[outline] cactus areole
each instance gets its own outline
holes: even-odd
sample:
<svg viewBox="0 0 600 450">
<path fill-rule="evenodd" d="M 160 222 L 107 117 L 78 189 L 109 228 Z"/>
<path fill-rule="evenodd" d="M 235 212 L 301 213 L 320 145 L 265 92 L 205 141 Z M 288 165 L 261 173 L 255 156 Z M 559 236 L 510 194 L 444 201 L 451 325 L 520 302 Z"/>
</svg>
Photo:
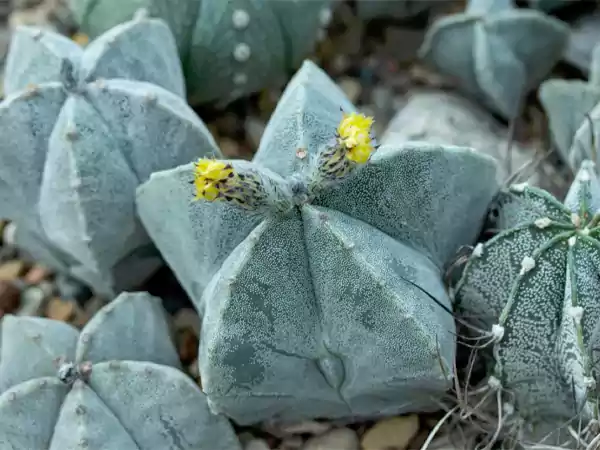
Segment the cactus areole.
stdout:
<svg viewBox="0 0 600 450">
<path fill-rule="evenodd" d="M 225 413 L 241 424 L 276 418 L 294 420 L 317 417 L 358 417 L 437 407 L 435 401 L 449 386 L 454 353 L 453 320 L 440 272 L 457 247 L 474 241 L 489 203 L 497 189 L 494 162 L 467 149 L 421 144 L 377 147 L 371 132 L 373 119 L 359 113 L 330 78 L 311 62 L 306 62 L 287 87 L 267 127 L 253 161 L 203 159 L 178 168 L 153 174 L 138 190 L 137 203 L 142 222 L 202 314 L 199 362 L 203 386 L 213 411 Z M 460 221 L 466 213 L 474 220 Z"/>
<path fill-rule="evenodd" d="M 600 321 L 600 186 L 592 161 L 585 161 L 582 166 L 563 204 L 544 191 L 524 185 L 515 185 L 498 197 L 494 227 L 501 232 L 485 243 L 477 245 L 456 290 L 458 308 L 472 318 L 476 317 L 481 320 L 478 325 L 487 329 L 493 338 L 493 378 L 502 389 L 506 391 L 519 414 L 530 422 L 563 421 L 575 418 L 598 418 L 598 400 L 596 388 L 598 360 L 594 354 L 600 343 L 597 329 Z"/>
</svg>

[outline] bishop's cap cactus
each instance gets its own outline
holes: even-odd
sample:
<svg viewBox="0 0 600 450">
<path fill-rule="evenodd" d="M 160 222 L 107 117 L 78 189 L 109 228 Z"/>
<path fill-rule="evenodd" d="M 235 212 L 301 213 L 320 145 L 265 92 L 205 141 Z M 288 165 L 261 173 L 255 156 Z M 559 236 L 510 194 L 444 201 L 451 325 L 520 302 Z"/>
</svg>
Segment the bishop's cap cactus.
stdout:
<svg viewBox="0 0 600 450">
<path fill-rule="evenodd" d="M 0 143 L 3 164 L 0 168 L 0 217 L 13 220 L 18 226 L 18 243 L 56 269 L 66 272 L 90 285 L 99 293 L 107 295 L 136 286 L 155 270 L 161 261 L 135 214 L 134 194 L 136 187 L 154 171 L 173 167 L 203 155 L 199 150 L 212 141 L 204 126 L 184 100 L 185 89 L 174 40 L 167 26 L 162 21 L 146 18 L 140 12 L 135 19 L 111 29 L 84 49 L 68 39 L 55 33 L 26 27 L 19 28 L 14 35 L 8 57 L 5 86 L 8 96 L 0 106 L 0 128 L 3 138 Z"/>
<path fill-rule="evenodd" d="M 169 448 L 184 450 L 241 450 L 240 445 L 227 419 L 213 415 L 209 410 L 205 396 L 194 382 L 179 370 L 179 357 L 170 339 L 168 326 L 163 313 L 160 300 L 145 293 L 124 293 L 100 310 L 81 332 L 65 323 L 48 319 L 6 315 L 0 323 L 0 443 L 0 448 L 36 450 L 87 448 L 162 450 Z"/>
<path fill-rule="evenodd" d="M 600 258 L 600 185 L 592 162 L 583 163 L 563 205 L 545 191 L 524 185 L 516 185 L 501 193 L 496 201 L 495 216 L 489 227 L 498 233 L 491 239 L 476 246 L 456 290 L 457 308 L 470 318 L 479 318 L 477 325 L 490 331 L 494 338 L 491 374 L 501 388 L 509 393 L 507 397 L 524 419 L 537 424 L 545 422 L 562 423 L 571 419 L 597 419 L 598 410 L 596 384 L 599 362 L 592 355 L 599 344 L 597 329 L 600 322 L 600 291 L 598 262 Z"/>
<path fill-rule="evenodd" d="M 138 207 L 145 226 L 203 316 L 199 361 L 203 387 L 214 411 L 223 412 L 242 424 L 273 418 L 348 417 L 437 408 L 435 399 L 449 386 L 455 349 L 449 300 L 441 280 L 441 270 L 459 245 L 474 241 L 482 217 L 496 189 L 494 162 L 467 149 L 421 144 L 377 146 L 371 134 L 373 119 L 359 113 L 339 88 L 314 63 L 306 62 L 288 85 L 268 125 L 253 161 L 207 159 L 155 174 L 138 189 Z"/>
</svg>

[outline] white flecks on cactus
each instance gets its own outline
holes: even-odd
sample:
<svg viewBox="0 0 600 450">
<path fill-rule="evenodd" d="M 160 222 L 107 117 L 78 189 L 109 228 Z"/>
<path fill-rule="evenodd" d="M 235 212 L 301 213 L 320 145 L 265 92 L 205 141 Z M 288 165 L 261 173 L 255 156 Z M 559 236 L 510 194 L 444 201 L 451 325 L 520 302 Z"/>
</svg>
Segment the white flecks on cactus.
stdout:
<svg viewBox="0 0 600 450">
<path fill-rule="evenodd" d="M 100 310 L 81 332 L 66 323 L 42 318 L 5 316 L 0 323 L 0 417 L 0 434 L 3 447 L 23 449 L 69 448 L 162 450 L 168 448 L 187 450 L 241 450 L 241 445 L 227 419 L 213 415 L 209 409 L 205 395 L 179 368 L 179 357 L 171 340 L 169 327 L 160 300 L 145 293 L 123 293 L 109 305 Z"/>
<path fill-rule="evenodd" d="M 551 219 L 547 217 L 543 217 L 534 221 L 534 223 L 537 228 L 544 229 L 548 227 L 552 224 L 552 220 Z"/>
<path fill-rule="evenodd" d="M 242 425 L 270 419 L 295 420 L 320 417 L 341 418 L 439 408 L 434 399 L 450 386 L 455 348 L 450 300 L 442 283 L 442 272 L 459 245 L 471 245 L 478 234 L 488 206 L 497 190 L 495 161 L 463 148 L 415 143 L 377 148 L 371 136 L 373 119 L 358 113 L 337 85 L 312 62 L 306 61 L 285 89 L 252 162 L 236 160 L 205 160 L 158 173 L 138 189 L 137 204 L 143 223 L 202 315 L 199 357 L 202 384 L 214 411 L 226 414 Z M 190 194 L 195 191 L 198 199 L 190 204 Z"/>
<path fill-rule="evenodd" d="M 204 149 L 214 150 L 210 133 L 184 100 L 185 86 L 174 39 L 166 24 L 159 20 L 138 17 L 108 31 L 83 49 L 68 38 L 49 31 L 44 32 L 40 39 L 32 39 L 38 32 L 30 27 L 19 27 L 13 36 L 7 62 L 5 81 L 6 98 L 0 105 L 0 151 L 10 163 L 0 166 L 0 216 L 18 223 L 17 245 L 54 269 L 63 271 L 89 285 L 98 293 L 110 296 L 141 283 L 163 263 L 135 214 L 134 189 L 154 171 L 173 167 L 205 154 Z"/>
<path fill-rule="evenodd" d="M 234 52 L 234 56 L 236 60 L 240 62 L 244 62 L 248 60 L 250 58 L 251 54 L 251 50 L 249 46 L 245 43 L 240 43 L 235 46 Z"/>
<path fill-rule="evenodd" d="M 504 327 L 498 324 L 494 324 L 492 327 L 492 332 L 491 330 L 493 340 L 496 341 L 501 341 L 503 337 L 505 332 Z"/>
<path fill-rule="evenodd" d="M 595 173 L 589 178 L 580 174 L 576 176 L 563 204 L 544 191 L 533 187 L 503 190 L 495 200 L 496 217 L 489 225 L 497 234 L 484 243 L 485 251 L 483 257 L 469 259 L 461 279 L 455 286 L 457 312 L 478 327 L 484 329 L 498 325 L 504 328 L 503 339 L 493 341 L 491 355 L 495 361 L 494 376 L 501 382 L 524 421 L 533 426 L 551 423 L 560 431 L 574 417 L 587 421 L 595 418 L 597 394 L 588 383 L 599 376 L 597 365 L 592 362 L 593 349 L 600 344 L 595 330 L 600 320 L 600 233 L 599 218 L 593 214 L 600 199 L 600 183 Z M 553 226 L 539 226 L 541 220 L 552 220 Z M 584 161 L 581 171 L 591 171 L 591 165 Z"/>
<path fill-rule="evenodd" d="M 239 30 L 245 29 L 248 25 L 250 21 L 250 16 L 246 10 L 238 9 L 233 12 L 232 17 L 232 21 L 235 28 Z"/>
<path fill-rule="evenodd" d="M 92 38 L 131 18 L 139 7 L 145 8 L 151 17 L 163 19 L 169 26 L 175 37 L 187 81 L 188 100 L 191 104 L 215 101 L 228 102 L 271 86 L 283 84 L 289 71 L 296 70 L 303 60 L 313 51 L 327 11 L 333 8 L 335 0 L 290 1 L 286 0 L 233 0 L 221 1 L 209 0 L 74 0 L 67 1 L 82 31 Z M 252 51 L 252 57 L 239 60 L 231 55 L 239 42 L 245 42 Z M 239 70 L 239 61 L 245 62 L 244 72 L 248 75 L 248 82 L 241 84 L 235 82 L 235 75 Z"/>
</svg>

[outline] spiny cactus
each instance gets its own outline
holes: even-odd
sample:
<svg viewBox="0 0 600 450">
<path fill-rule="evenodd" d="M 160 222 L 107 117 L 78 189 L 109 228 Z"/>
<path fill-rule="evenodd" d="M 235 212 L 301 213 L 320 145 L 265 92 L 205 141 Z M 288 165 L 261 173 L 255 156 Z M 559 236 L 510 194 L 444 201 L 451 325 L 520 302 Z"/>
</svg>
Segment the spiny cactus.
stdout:
<svg viewBox="0 0 600 450">
<path fill-rule="evenodd" d="M 506 401 L 514 405 L 519 415 L 530 423 L 543 426 L 544 422 L 560 423 L 566 420 L 598 418 L 598 398 L 595 386 L 598 379 L 598 359 L 593 358 L 591 350 L 600 348 L 600 336 L 596 331 L 600 322 L 600 184 L 592 163 L 588 160 L 582 166 L 563 204 L 544 191 L 524 185 L 516 185 L 502 192 L 496 200 L 489 228 L 497 233 L 492 239 L 476 246 L 456 290 L 456 302 L 458 310 L 480 328 L 490 331 L 493 344 L 491 375 L 492 385 L 507 391 Z"/>
<path fill-rule="evenodd" d="M 5 87 L 8 96 L 0 105 L 0 155 L 0 217 L 15 221 L 18 228 L 17 243 L 55 269 L 66 271 L 95 289 L 98 293 L 111 296 L 121 290 L 134 287 L 160 266 L 160 258 L 136 216 L 134 197 L 136 187 L 154 171 L 174 167 L 205 154 L 198 150 L 214 145 L 204 125 L 182 98 L 186 92 L 174 41 L 167 26 L 159 20 L 149 20 L 140 15 L 132 21 L 112 29 L 83 49 L 68 39 L 57 34 L 26 27 L 19 28 L 13 38 L 8 58 Z"/>
<path fill-rule="evenodd" d="M 208 0 L 75 0 L 69 0 L 73 12 L 83 31 L 94 37 L 131 17 L 140 6 L 146 8 L 152 16 L 162 18 L 168 23 L 176 38 L 187 81 L 190 104 L 218 100 L 226 102 L 282 82 L 288 70 L 296 68 L 314 47 L 320 30 L 327 26 L 331 17 L 333 0 L 226 0 L 220 1 Z"/>
<path fill-rule="evenodd" d="M 564 161 L 568 163 L 574 172 L 578 169 L 583 160 L 589 159 L 598 163 L 598 150 L 597 146 L 600 140 L 595 138 L 600 129 L 600 43 L 593 50 L 589 81 L 552 79 L 547 81 L 541 85 L 539 95 L 540 100 L 548 116 L 551 132 L 555 143 Z"/>
<path fill-rule="evenodd" d="M 420 144 L 376 148 L 369 131 L 374 120 L 359 114 L 340 89 L 320 68 L 307 61 L 286 87 L 252 162 L 207 160 L 154 174 L 138 191 L 138 208 L 143 222 L 203 317 L 199 360 L 204 389 L 213 411 L 224 412 L 242 425 L 269 418 L 350 417 L 435 408 L 435 401 L 449 385 L 454 354 L 453 323 L 440 272 L 458 246 L 475 240 L 482 216 L 497 187 L 494 161 L 467 149 Z M 194 202 L 190 182 L 194 182 L 199 199 Z"/>
<path fill-rule="evenodd" d="M 568 42 L 569 30 L 565 24 L 538 11 L 513 8 L 512 0 L 470 0 L 465 12 L 440 19 L 431 27 L 419 52 L 421 57 L 444 74 L 455 79 L 463 90 L 482 101 L 486 106 L 508 119 L 513 118 L 518 112 L 521 100 L 529 91 L 538 85 L 562 56 Z"/>
<path fill-rule="evenodd" d="M 0 324 L 0 449 L 34 450 L 59 449 L 120 449 L 163 450 L 169 448 L 184 450 L 240 450 L 240 445 L 230 425 L 225 418 L 215 416 L 209 411 L 205 396 L 192 380 L 178 370 L 179 359 L 170 337 L 160 300 L 145 293 L 124 293 L 100 310 L 81 332 L 65 323 L 48 319 L 6 315 Z"/>
</svg>

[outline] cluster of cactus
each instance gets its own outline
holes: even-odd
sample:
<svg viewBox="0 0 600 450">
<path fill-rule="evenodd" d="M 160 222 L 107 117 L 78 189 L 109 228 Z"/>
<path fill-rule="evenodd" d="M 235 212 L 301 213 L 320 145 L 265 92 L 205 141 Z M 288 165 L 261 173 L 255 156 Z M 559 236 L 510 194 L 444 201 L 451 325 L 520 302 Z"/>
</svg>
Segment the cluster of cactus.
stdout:
<svg viewBox="0 0 600 450">
<path fill-rule="evenodd" d="M 494 235 L 489 241 L 477 244 L 456 287 L 455 296 L 457 311 L 478 328 L 488 331 L 493 349 L 491 353 L 490 386 L 507 392 L 506 400 L 527 423 L 542 427 L 548 423 L 579 423 L 598 418 L 598 353 L 600 342 L 600 183 L 592 161 L 584 161 L 563 203 L 542 190 L 522 184 L 501 191 L 494 202 L 487 227 Z"/>
<path fill-rule="evenodd" d="M 227 102 L 284 81 L 289 70 L 297 68 L 314 47 L 320 32 L 331 20 L 333 0 L 184 0 L 175 2 L 168 0 L 69 0 L 70 7 L 83 32 L 95 37 L 124 21 L 130 19 L 138 8 L 145 7 L 151 16 L 163 19 L 169 26 L 174 34 L 186 77 L 189 103 L 199 103 L 217 100 Z"/>
<path fill-rule="evenodd" d="M 138 190 L 137 205 L 144 225 L 204 318 L 200 338 L 199 363 L 203 386 L 213 411 L 222 412 L 243 424 L 276 417 L 289 420 L 310 417 L 355 417 L 436 408 L 435 400 L 451 383 L 454 352 L 454 324 L 441 274 L 457 247 L 475 240 L 488 205 L 497 189 L 494 160 L 464 148 L 422 144 L 376 146 L 370 135 L 372 120 L 359 114 L 335 83 L 313 63 L 307 61 L 287 86 L 252 162 L 237 160 L 204 160 L 154 174 Z M 196 186 L 197 200 L 190 205 L 193 195 L 191 180 Z"/>
<path fill-rule="evenodd" d="M 134 20 L 117 26 L 90 44 L 85 50 L 67 38 L 50 31 L 21 27 L 14 33 L 7 61 L 4 87 L 7 97 L 0 105 L 0 119 L 2 164 L 0 168 L 0 217 L 14 221 L 17 226 L 17 245 L 48 265 L 90 285 L 99 293 L 109 296 L 140 283 L 161 265 L 161 259 L 140 223 L 135 213 L 135 189 L 155 171 L 177 166 L 204 154 L 199 150 L 213 144 L 205 126 L 183 99 L 185 87 L 174 40 L 167 26 L 161 21 L 145 18 L 142 11 Z"/>
<path fill-rule="evenodd" d="M 197 385 L 179 369 L 179 357 L 172 342 L 160 300 L 145 293 L 124 293 L 101 309 L 81 331 L 66 323 L 49 319 L 6 315 L 0 324 L 0 449 L 44 450 L 49 448 L 72 449 L 123 449 L 160 450 L 171 448 L 186 450 L 242 450 L 228 419 L 211 414 L 206 398 Z"/>
<path fill-rule="evenodd" d="M 465 92 L 476 98 L 496 113 L 508 119 L 513 119 L 518 115 L 523 99 L 530 90 L 536 88 L 562 56 L 568 42 L 569 30 L 566 24 L 539 11 L 513 8 L 512 0 L 469 0 L 466 12 L 439 19 L 430 29 L 420 50 L 420 56 L 443 74 L 453 78 Z"/>
<path fill-rule="evenodd" d="M 539 97 L 549 118 L 550 129 L 557 148 L 564 161 L 568 163 L 575 173 L 583 161 L 589 159 L 598 164 L 597 145 L 600 140 L 596 138 L 596 134 L 600 128 L 600 44 L 597 44 L 592 54 L 592 61 L 590 70 L 589 81 L 553 79 L 544 82 L 540 88 Z"/>
</svg>

